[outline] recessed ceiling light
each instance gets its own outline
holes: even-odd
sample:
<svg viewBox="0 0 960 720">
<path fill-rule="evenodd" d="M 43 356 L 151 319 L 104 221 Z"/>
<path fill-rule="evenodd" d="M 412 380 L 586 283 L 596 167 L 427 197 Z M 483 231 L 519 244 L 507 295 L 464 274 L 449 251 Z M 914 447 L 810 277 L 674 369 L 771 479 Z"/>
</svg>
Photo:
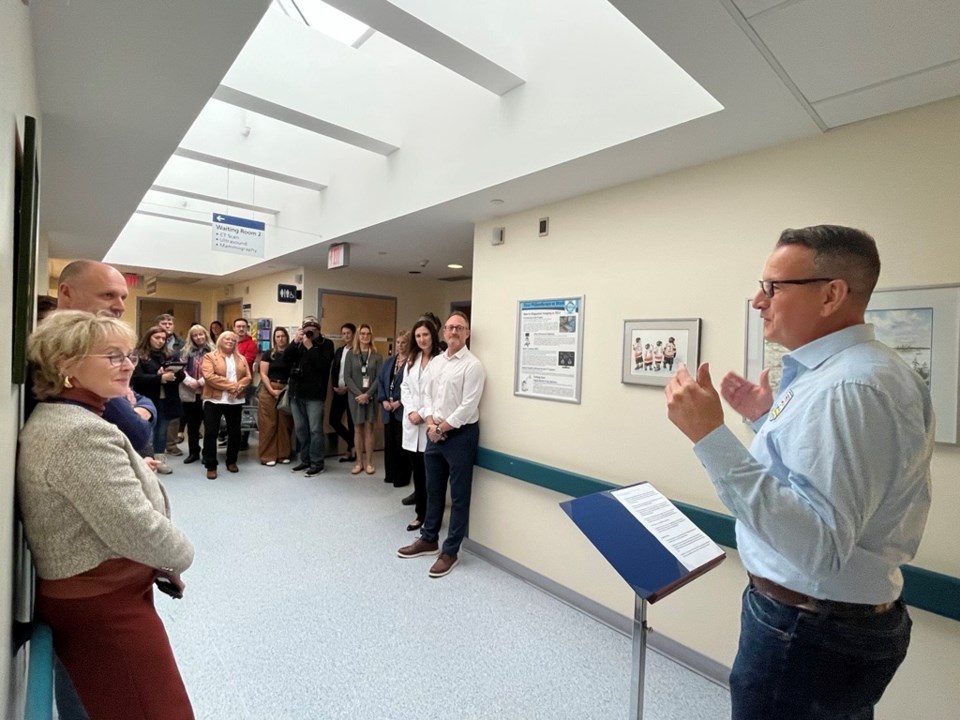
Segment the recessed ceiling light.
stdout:
<svg viewBox="0 0 960 720">
<path fill-rule="evenodd" d="M 413 275 L 420 274 L 422 273 L 419 271 L 408 271 L 409 274 L 415 274 Z"/>
<path fill-rule="evenodd" d="M 497 198 L 495 198 L 490 200 L 490 204 L 495 205 L 502 205 L 504 202 L 504 200 Z"/>
<path fill-rule="evenodd" d="M 387 255 L 387 252 L 385 251 L 378 251 L 378 255 L 382 256 Z"/>
<path fill-rule="evenodd" d="M 462 264 L 452 263 L 446 266 L 450 269 L 462 269 L 464 266 Z"/>
</svg>

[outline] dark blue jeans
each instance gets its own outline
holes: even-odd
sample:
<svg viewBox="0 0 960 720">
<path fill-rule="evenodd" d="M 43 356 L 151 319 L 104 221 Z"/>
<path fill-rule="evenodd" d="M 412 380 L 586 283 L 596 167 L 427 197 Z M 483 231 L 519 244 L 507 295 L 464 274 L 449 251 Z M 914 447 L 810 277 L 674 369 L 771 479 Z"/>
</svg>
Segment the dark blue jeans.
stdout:
<svg viewBox="0 0 960 720">
<path fill-rule="evenodd" d="M 845 617 L 824 613 L 816 614 L 777 602 L 748 587 L 743 596 L 739 647 L 730 678 L 732 720 L 873 720 L 875 706 L 906 655 L 912 624 L 902 600 L 885 613 L 863 617 Z"/>
<path fill-rule="evenodd" d="M 325 455 L 325 438 L 323 427 L 324 401 L 311 399 L 292 398 L 291 403 L 292 416 L 299 449 L 301 462 L 313 466 L 323 466 Z"/>
<path fill-rule="evenodd" d="M 438 443 L 428 442 L 424 457 L 426 476 L 427 506 L 421 537 L 428 542 L 437 542 L 445 506 L 447 482 L 449 477 L 451 497 L 451 509 L 448 533 L 441 552 L 452 555 L 457 554 L 468 529 L 473 470 L 479 439 L 479 423 L 473 423 L 451 431 L 445 441 Z"/>
</svg>

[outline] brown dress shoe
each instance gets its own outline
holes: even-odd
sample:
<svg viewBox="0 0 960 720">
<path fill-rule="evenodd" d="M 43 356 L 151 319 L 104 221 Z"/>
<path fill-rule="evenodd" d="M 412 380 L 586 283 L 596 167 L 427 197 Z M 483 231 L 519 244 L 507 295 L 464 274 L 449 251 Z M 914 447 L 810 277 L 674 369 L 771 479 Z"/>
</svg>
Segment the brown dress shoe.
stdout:
<svg viewBox="0 0 960 720">
<path fill-rule="evenodd" d="M 437 542 L 428 542 L 419 537 L 411 544 L 398 549 L 397 553 L 398 557 L 405 558 L 413 558 L 426 555 L 434 555 L 438 553 L 439 547 Z"/>
<path fill-rule="evenodd" d="M 237 473 L 239 470 L 237 465 L 233 463 L 226 465 L 227 470 L 232 473 Z"/>
<path fill-rule="evenodd" d="M 459 563 L 458 554 L 451 554 L 442 553 L 432 566 L 428 573 L 431 578 L 437 578 L 442 577 L 450 573 L 453 568 Z"/>
<path fill-rule="evenodd" d="M 206 472 L 206 477 L 211 480 L 217 478 L 218 474 L 216 469 L 208 469 Z"/>
</svg>

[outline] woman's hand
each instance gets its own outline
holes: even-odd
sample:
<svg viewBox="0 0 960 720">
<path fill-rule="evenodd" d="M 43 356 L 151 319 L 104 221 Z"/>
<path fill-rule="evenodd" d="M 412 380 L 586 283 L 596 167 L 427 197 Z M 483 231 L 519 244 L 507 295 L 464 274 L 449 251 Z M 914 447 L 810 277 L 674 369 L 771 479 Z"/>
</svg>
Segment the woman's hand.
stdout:
<svg viewBox="0 0 960 720">
<path fill-rule="evenodd" d="M 180 574 L 174 573 L 170 574 L 162 572 L 158 572 L 158 576 L 166 578 L 172 582 L 178 589 L 182 594 L 185 589 L 185 582 L 181 578 Z"/>
<path fill-rule="evenodd" d="M 392 409 L 392 403 L 388 400 L 384 400 L 383 402 L 382 400 L 382 405 L 383 409 L 387 411 L 391 411 Z"/>
<path fill-rule="evenodd" d="M 357 403 L 361 405 L 365 405 L 369 403 L 369 393 L 363 393 L 356 396 Z"/>
<path fill-rule="evenodd" d="M 167 383 L 175 381 L 175 373 L 171 371 L 164 371 L 161 375 L 161 383 Z"/>
</svg>

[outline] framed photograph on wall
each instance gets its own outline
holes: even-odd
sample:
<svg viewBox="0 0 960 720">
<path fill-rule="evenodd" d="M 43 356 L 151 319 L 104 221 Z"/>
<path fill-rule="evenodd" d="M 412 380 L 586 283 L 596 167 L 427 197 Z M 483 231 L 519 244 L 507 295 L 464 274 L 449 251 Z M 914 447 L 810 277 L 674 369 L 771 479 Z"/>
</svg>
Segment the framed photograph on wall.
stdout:
<svg viewBox="0 0 960 720">
<path fill-rule="evenodd" d="M 11 344 L 11 374 L 13 384 L 24 384 L 27 378 L 26 341 L 33 328 L 37 245 L 37 229 L 39 198 L 39 167 L 38 142 L 36 120 L 28 115 L 24 119 L 24 134 L 21 154 L 18 142 L 15 178 L 15 215 L 13 269 L 13 316 Z"/>
<path fill-rule="evenodd" d="M 874 325 L 877 339 L 894 349 L 907 364 L 916 371 L 929 387 L 937 420 L 935 438 L 938 443 L 960 445 L 960 285 L 941 285 L 886 289 L 875 291 L 868 306 L 865 317 L 866 322 Z M 778 345 L 764 341 L 762 322 L 757 311 L 752 309 L 747 300 L 747 317 L 746 377 L 756 382 L 762 369 L 769 367 L 771 385 L 776 392 L 780 382 L 780 359 L 786 350 Z"/>
<path fill-rule="evenodd" d="M 622 382 L 627 384 L 648 385 L 665 387 L 670 378 L 674 375 L 681 362 L 695 369 L 699 363 L 700 347 L 701 318 L 685 319 L 624 320 Z"/>
</svg>

